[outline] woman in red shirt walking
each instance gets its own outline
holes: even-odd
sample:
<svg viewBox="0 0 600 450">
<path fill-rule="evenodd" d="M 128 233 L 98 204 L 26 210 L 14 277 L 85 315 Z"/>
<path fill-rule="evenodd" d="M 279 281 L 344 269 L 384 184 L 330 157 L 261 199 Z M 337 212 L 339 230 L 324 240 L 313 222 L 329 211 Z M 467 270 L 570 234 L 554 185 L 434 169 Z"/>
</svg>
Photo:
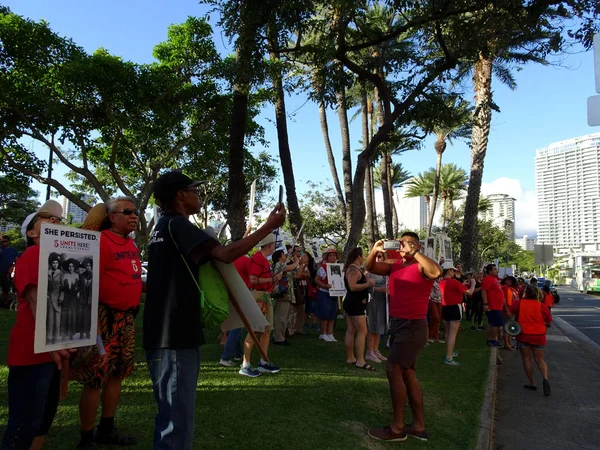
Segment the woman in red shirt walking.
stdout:
<svg viewBox="0 0 600 450">
<path fill-rule="evenodd" d="M 548 379 L 548 369 L 544 359 L 544 354 L 546 342 L 546 327 L 552 322 L 552 317 L 547 306 L 538 301 L 538 291 L 536 286 L 528 285 L 525 290 L 525 295 L 523 299 L 514 302 L 511 308 L 511 312 L 516 315 L 517 322 L 521 325 L 522 331 L 516 338 L 521 353 L 524 369 L 529 380 L 529 384 L 524 385 L 525 388 L 531 390 L 537 390 L 531 360 L 532 354 L 538 368 L 543 377 L 543 391 L 545 396 L 549 396 L 551 392 L 550 385 Z"/>
<path fill-rule="evenodd" d="M 453 264 L 448 262 L 442 266 L 443 272 L 443 277 L 439 284 L 439 288 L 442 296 L 442 318 L 445 328 L 445 337 L 447 348 L 447 354 L 444 362 L 449 365 L 457 366 L 460 364 L 453 359 L 459 354 L 454 349 L 457 334 L 462 316 L 462 309 L 463 294 L 472 295 L 475 286 L 468 288 L 457 279 L 455 277 L 456 269 Z"/>
</svg>

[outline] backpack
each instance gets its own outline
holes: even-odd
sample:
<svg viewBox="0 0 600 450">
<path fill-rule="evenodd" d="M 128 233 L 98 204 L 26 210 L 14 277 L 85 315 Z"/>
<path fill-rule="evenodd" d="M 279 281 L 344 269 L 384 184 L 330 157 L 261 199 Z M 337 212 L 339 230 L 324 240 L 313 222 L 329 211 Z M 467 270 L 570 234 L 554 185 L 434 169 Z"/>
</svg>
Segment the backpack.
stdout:
<svg viewBox="0 0 600 450">
<path fill-rule="evenodd" d="M 211 261 L 199 266 L 197 279 L 194 275 L 185 258 L 179 249 L 176 242 L 173 237 L 169 220 L 168 227 L 171 238 L 199 292 L 199 298 L 201 309 L 201 323 L 204 328 L 218 328 L 227 319 L 229 312 L 228 308 L 229 304 L 229 295 L 227 286 L 220 273 Z"/>
</svg>

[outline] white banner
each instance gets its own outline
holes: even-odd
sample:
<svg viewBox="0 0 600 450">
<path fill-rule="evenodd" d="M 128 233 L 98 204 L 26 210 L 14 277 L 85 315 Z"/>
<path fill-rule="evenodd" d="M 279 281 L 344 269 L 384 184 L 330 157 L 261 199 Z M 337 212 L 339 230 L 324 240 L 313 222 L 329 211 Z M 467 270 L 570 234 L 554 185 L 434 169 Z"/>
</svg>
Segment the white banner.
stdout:
<svg viewBox="0 0 600 450">
<path fill-rule="evenodd" d="M 68 348 L 96 345 L 96 337 L 98 309 L 100 233 L 47 223 L 43 223 L 41 228 L 40 251 L 34 351 L 39 353 Z"/>
</svg>

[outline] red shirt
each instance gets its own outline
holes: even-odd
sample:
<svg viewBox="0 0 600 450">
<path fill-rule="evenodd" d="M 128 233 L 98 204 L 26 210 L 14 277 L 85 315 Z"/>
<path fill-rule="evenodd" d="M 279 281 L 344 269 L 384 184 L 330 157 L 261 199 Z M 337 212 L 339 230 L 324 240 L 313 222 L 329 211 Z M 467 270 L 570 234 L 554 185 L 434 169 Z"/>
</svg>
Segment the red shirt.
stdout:
<svg viewBox="0 0 600 450">
<path fill-rule="evenodd" d="M 99 302 L 112 308 L 123 311 L 139 306 L 142 291 L 141 266 L 139 251 L 134 242 L 131 238 L 125 238 L 106 230 L 102 232 L 100 243 L 100 268 L 99 291 Z"/>
<path fill-rule="evenodd" d="M 429 298 L 434 281 L 426 278 L 420 273 L 418 262 L 404 267 L 401 260 L 394 263 L 391 268 L 389 277 L 390 297 L 389 313 L 391 317 L 414 320 L 417 319 L 425 319 L 428 311 Z"/>
<path fill-rule="evenodd" d="M 547 342 L 546 337 L 546 333 L 542 334 L 525 334 L 521 333 L 514 338 L 518 341 L 535 345 L 545 346 Z M 552 321 L 552 316 L 549 309 L 545 304 L 541 304 L 541 311 L 543 319 L 546 324 L 550 324 Z M 510 308 L 511 313 L 515 315 L 518 322 L 518 314 L 519 310 L 520 300 L 516 300 Z"/>
<path fill-rule="evenodd" d="M 28 302 L 24 296 L 25 289 L 29 286 L 38 286 L 38 276 L 40 247 L 37 245 L 28 247 L 21 257 L 17 260 L 14 281 L 18 294 L 19 303 L 17 311 L 16 322 L 11 331 L 9 341 L 7 364 L 10 366 L 21 366 L 39 364 L 52 362 L 51 356 L 47 353 L 34 354 L 35 322 Z"/>
<path fill-rule="evenodd" d="M 262 252 L 258 251 L 251 258 L 250 266 L 249 271 L 249 276 L 256 276 L 260 279 L 261 278 L 271 278 L 273 277 L 271 265 Z M 273 290 L 274 286 L 273 282 L 271 281 L 264 284 L 260 284 L 252 285 L 252 288 L 259 291 L 271 292 Z"/>
<path fill-rule="evenodd" d="M 469 289 L 459 281 L 455 279 L 451 278 L 443 278 L 439 284 L 440 291 L 442 295 L 442 306 L 449 306 L 461 304 L 463 300 L 463 294 Z"/>
<path fill-rule="evenodd" d="M 253 287 L 250 282 L 249 267 L 250 269 L 251 259 L 246 254 L 233 262 L 233 264 L 237 271 L 248 288 L 250 289 Z"/>
<path fill-rule="evenodd" d="M 500 284 L 500 280 L 496 277 L 489 275 L 487 275 L 483 278 L 482 283 L 481 290 L 487 292 L 487 301 L 489 310 L 502 310 L 504 303 L 504 295 Z"/>
</svg>

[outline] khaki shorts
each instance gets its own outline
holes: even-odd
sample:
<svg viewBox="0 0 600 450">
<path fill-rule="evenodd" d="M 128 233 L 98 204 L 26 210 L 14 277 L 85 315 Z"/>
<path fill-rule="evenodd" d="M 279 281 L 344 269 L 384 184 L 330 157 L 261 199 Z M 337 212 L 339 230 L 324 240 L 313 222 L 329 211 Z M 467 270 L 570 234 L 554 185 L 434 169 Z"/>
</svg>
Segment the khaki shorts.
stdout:
<svg viewBox="0 0 600 450">
<path fill-rule="evenodd" d="M 427 342 L 428 334 L 428 325 L 426 319 L 408 320 L 410 319 L 391 318 L 390 323 L 390 351 L 388 357 L 388 363 L 398 364 L 405 369 L 414 369 L 418 354 L 422 351 Z"/>
<path fill-rule="evenodd" d="M 274 315 L 274 309 L 271 298 L 270 293 L 263 291 L 253 290 L 252 294 L 257 303 L 264 315 L 270 326 L 264 327 L 253 327 L 253 331 L 260 332 L 269 331 L 273 329 Z"/>
</svg>

